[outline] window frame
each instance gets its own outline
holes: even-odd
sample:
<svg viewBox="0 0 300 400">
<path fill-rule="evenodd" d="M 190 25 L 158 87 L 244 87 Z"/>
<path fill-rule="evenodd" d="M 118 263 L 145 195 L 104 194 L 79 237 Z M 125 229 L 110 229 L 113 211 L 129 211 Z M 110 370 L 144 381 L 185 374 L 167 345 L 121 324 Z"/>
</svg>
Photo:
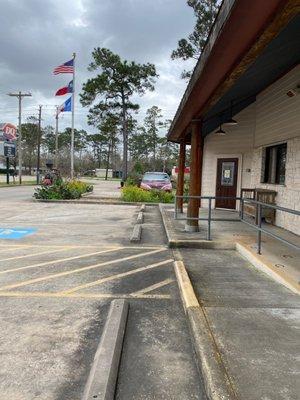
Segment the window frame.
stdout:
<svg viewBox="0 0 300 400">
<path fill-rule="evenodd" d="M 267 146 L 263 148 L 262 160 L 261 183 L 265 184 L 278 185 L 285 186 L 286 173 L 287 151 L 287 142 L 279 143 L 279 144 Z M 282 167 L 281 162 L 282 158 L 285 158 L 284 163 L 284 167 Z M 280 169 L 284 168 L 284 174 L 280 173 Z M 281 178 L 283 176 L 283 183 Z"/>
</svg>

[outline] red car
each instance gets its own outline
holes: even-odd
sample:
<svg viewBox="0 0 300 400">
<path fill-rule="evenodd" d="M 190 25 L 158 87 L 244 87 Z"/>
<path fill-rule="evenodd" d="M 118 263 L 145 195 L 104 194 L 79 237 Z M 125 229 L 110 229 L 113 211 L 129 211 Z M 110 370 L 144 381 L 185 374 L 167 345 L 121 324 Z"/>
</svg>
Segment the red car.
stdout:
<svg viewBox="0 0 300 400">
<path fill-rule="evenodd" d="M 167 173 L 161 172 L 146 172 L 143 177 L 140 187 L 145 190 L 150 190 L 154 189 L 161 190 L 168 192 L 172 192 L 172 186 L 169 175 Z"/>
</svg>

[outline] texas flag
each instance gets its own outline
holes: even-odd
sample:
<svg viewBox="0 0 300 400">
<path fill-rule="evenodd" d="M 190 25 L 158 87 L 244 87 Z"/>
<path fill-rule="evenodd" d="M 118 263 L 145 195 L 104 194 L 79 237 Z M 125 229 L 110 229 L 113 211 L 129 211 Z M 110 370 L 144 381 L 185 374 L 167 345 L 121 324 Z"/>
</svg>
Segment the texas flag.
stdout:
<svg viewBox="0 0 300 400">
<path fill-rule="evenodd" d="M 59 89 L 55 94 L 55 96 L 59 96 L 64 95 L 68 93 L 73 93 L 73 80 L 71 80 L 68 85 Z"/>
<path fill-rule="evenodd" d="M 60 106 L 58 110 L 57 115 L 62 112 L 65 112 L 72 111 L 72 97 L 69 98 Z"/>
</svg>

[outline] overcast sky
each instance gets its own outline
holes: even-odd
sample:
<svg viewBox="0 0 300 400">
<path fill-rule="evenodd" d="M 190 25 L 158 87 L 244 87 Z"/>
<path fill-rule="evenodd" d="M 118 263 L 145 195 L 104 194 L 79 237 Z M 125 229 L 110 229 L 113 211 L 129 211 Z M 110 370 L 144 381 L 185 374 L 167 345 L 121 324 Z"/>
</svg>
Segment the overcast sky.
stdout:
<svg viewBox="0 0 300 400">
<path fill-rule="evenodd" d="M 82 84 L 90 75 L 87 70 L 93 48 L 98 47 L 107 47 L 124 58 L 142 63 L 147 62 L 154 63 L 160 76 L 157 81 L 155 92 L 149 93 L 140 98 L 140 118 L 144 117 L 147 108 L 156 105 L 163 109 L 164 118 L 172 119 L 187 83 L 180 78 L 181 71 L 189 66 L 184 62 L 170 60 L 170 53 L 176 46 L 179 39 L 186 36 L 193 30 L 194 18 L 191 8 L 187 6 L 186 0 L 6 0 L 0 0 L 1 11 L 0 16 L 0 121 L 17 123 L 18 112 L 17 99 L 8 97 L 7 92 L 28 91 L 32 92 L 32 98 L 25 98 L 23 102 L 24 111 L 23 121 L 31 114 L 37 115 L 38 104 L 43 104 L 43 125 L 54 124 L 54 105 L 60 105 L 68 96 L 54 97 L 55 91 L 70 81 L 72 76 L 66 74 L 55 76 L 52 73 L 54 67 L 71 59 L 73 51 L 77 53 L 76 64 L 76 87 L 77 93 L 81 90 Z M 75 127 L 93 132 L 93 128 L 88 127 L 86 123 L 86 110 L 76 101 Z M 70 113 L 65 113 L 60 120 L 60 128 L 70 125 Z"/>
</svg>

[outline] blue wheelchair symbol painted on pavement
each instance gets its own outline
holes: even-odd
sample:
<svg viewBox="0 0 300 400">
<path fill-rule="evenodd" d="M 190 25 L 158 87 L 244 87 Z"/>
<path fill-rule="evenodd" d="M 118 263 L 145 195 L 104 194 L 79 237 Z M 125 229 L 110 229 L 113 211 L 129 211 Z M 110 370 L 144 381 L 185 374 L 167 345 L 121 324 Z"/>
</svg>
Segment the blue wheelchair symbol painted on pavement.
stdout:
<svg viewBox="0 0 300 400">
<path fill-rule="evenodd" d="M 0 228 L 0 239 L 20 239 L 28 235 L 35 233 L 38 230 L 34 228 Z"/>
</svg>

